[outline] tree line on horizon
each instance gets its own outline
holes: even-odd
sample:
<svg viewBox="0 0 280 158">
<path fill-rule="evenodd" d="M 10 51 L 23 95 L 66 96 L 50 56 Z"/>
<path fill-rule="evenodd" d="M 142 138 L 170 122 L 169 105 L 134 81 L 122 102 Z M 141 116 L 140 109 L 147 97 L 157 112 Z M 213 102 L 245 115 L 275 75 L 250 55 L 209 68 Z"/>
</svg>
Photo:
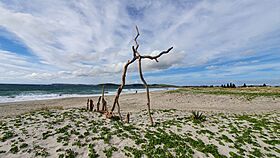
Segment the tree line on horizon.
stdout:
<svg viewBox="0 0 280 158">
<path fill-rule="evenodd" d="M 228 83 L 224 84 L 219 85 L 221 86 L 217 85 L 216 86 L 214 85 L 207 85 L 193 86 L 181 86 L 184 87 L 206 87 L 204 88 L 211 87 L 215 87 L 230 88 L 245 87 L 265 87 L 269 86 L 265 84 L 265 83 L 261 85 L 247 85 L 245 82 L 243 85 L 237 86 L 233 83 Z"/>
<path fill-rule="evenodd" d="M 226 83 L 228 84 L 223 84 L 219 87 L 228 88 L 236 88 L 236 85 L 233 83 Z M 265 83 L 262 85 L 257 86 L 259 85 L 251 85 L 247 86 L 245 82 L 242 86 L 239 87 L 257 87 L 255 86 L 262 87 L 266 87 L 267 85 Z"/>
</svg>

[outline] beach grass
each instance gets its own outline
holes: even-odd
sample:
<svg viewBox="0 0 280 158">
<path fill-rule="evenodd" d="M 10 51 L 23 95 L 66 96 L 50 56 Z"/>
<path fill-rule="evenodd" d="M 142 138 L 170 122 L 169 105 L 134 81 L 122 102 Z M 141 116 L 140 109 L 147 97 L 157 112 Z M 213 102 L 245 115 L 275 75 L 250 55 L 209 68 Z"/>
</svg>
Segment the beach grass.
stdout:
<svg viewBox="0 0 280 158">
<path fill-rule="evenodd" d="M 12 157 L 16 155 L 23 155 L 27 157 L 98 157 L 176 157 L 209 156 L 218 158 L 223 157 L 277 157 L 280 153 L 280 125 L 279 121 L 280 115 L 278 112 L 268 112 L 260 114 L 236 114 L 214 113 L 210 112 L 202 113 L 206 120 L 197 122 L 193 120 L 193 116 L 191 112 L 183 111 L 172 109 L 153 110 L 153 115 L 156 119 L 155 126 L 151 126 L 147 120 L 146 110 L 132 113 L 131 118 L 131 124 L 126 124 L 119 121 L 113 121 L 106 119 L 100 113 L 89 112 L 84 109 L 50 109 L 37 111 L 18 116 L 5 118 L 1 120 L 0 137 L 0 157 Z"/>
<path fill-rule="evenodd" d="M 181 88 L 174 90 L 167 91 L 167 93 L 184 93 L 201 94 L 220 95 L 231 95 L 235 96 L 242 97 L 248 100 L 251 100 L 257 97 L 271 97 L 273 98 L 280 97 L 280 87 L 245 87 L 231 88 L 211 87 L 206 87 L 208 88 L 202 87 L 191 87 L 187 88 Z"/>
</svg>

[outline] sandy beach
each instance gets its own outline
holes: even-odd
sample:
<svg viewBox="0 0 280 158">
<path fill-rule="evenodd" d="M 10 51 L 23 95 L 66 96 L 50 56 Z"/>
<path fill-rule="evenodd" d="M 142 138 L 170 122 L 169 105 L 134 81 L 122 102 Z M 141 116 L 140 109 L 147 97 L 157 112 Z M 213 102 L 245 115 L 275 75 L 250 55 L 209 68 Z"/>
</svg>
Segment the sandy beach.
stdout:
<svg viewBox="0 0 280 158">
<path fill-rule="evenodd" d="M 3 103 L 0 105 L 1 127 L 0 157 L 105 157 L 239 157 L 280 157 L 279 129 L 280 107 L 280 99 L 272 97 L 259 97 L 249 100 L 243 97 L 231 95 L 218 95 L 183 93 L 171 93 L 164 91 L 151 93 L 152 114 L 155 121 L 155 126 L 151 127 L 148 119 L 146 107 L 146 93 L 130 94 L 125 94 L 120 97 L 120 103 L 123 116 L 129 112 L 131 117 L 129 124 L 107 119 L 101 113 L 85 111 L 87 98 L 70 98 L 34 101 L 30 101 L 10 103 Z M 205 119 L 196 121 L 191 114 L 192 110 L 202 112 Z M 109 105 L 112 105 L 113 96 L 106 96 Z M 91 97 L 96 105 L 98 97 Z"/>
<path fill-rule="evenodd" d="M 151 101 L 152 109 L 172 109 L 192 111 L 193 110 L 207 111 L 220 112 L 251 113 L 255 113 L 273 111 L 280 111 L 280 99 L 278 98 L 259 97 L 249 101 L 243 98 L 234 96 L 226 95 L 214 95 L 200 94 L 178 93 L 168 93 L 165 91 L 161 91 L 159 92 L 151 92 Z M 93 100 L 95 105 L 97 103 L 98 97 L 76 97 L 76 98 L 51 99 L 47 100 L 27 101 L 9 103 L 0 103 L 0 117 L 12 116 L 44 108 L 58 107 L 66 109 L 74 107 L 81 108 L 85 108 L 87 100 L 89 98 Z M 139 93 L 137 94 L 125 94 L 121 95 L 120 100 L 121 110 L 125 112 L 134 112 L 146 109 L 146 93 Z M 110 109 L 114 96 L 106 96 L 106 100 Z"/>
<path fill-rule="evenodd" d="M 87 0 L 76 1 L 56 0 L 0 0 L 0 158 L 127 158 L 274 158 L 280 158 L 280 0 L 263 1 L 251 0 L 236 1 L 214 0 L 140 0 L 113 0 L 109 1 Z"/>
</svg>

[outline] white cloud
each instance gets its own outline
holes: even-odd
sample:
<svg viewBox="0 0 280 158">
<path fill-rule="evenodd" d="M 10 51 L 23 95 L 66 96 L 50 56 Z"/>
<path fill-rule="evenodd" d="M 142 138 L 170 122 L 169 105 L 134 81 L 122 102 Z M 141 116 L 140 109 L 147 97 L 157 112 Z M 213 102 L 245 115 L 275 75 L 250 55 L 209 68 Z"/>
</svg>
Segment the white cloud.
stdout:
<svg viewBox="0 0 280 158">
<path fill-rule="evenodd" d="M 72 80 L 76 78 L 82 82 L 88 82 L 88 80 L 83 81 L 82 77 L 93 77 L 98 82 L 98 76 L 113 76 L 120 73 L 124 63 L 132 57 L 131 48 L 135 34 L 134 25 L 138 25 L 140 29 L 139 41 L 140 45 L 139 51 L 144 54 L 156 53 L 170 47 L 175 46 L 171 53 L 160 58 L 158 63 L 151 61 L 144 61 L 143 69 L 147 71 L 158 71 L 170 68 L 196 66 L 205 64 L 217 59 L 226 58 L 238 59 L 263 52 L 258 52 L 259 47 L 274 48 L 276 43 L 280 41 L 279 37 L 272 36 L 280 31 L 280 1 L 274 0 L 268 2 L 251 0 L 247 1 L 129 1 L 91 1 L 87 0 L 77 1 L 42 1 L 29 0 L 25 1 L 18 1 L 0 2 L 0 26 L 12 33 L 33 52 L 39 63 L 34 65 L 30 59 L 22 58 L 18 55 L 7 57 L 7 53 L 1 50 L 0 55 L 4 56 L 0 64 L 4 65 L 9 72 L 16 72 L 20 69 L 24 69 L 25 78 L 33 78 L 41 81 L 46 78 L 58 79 L 62 78 Z M 130 68 L 135 72 L 137 64 Z M 215 67 L 209 67 L 210 71 Z M 44 69 L 39 69 L 43 65 Z M 6 77 L 6 73 L 2 78 Z"/>
</svg>

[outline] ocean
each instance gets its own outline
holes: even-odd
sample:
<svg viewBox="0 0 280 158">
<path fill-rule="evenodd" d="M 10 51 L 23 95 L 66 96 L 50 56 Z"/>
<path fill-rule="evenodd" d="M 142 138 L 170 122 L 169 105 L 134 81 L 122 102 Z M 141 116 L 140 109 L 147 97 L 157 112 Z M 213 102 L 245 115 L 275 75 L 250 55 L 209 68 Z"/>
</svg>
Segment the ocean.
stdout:
<svg viewBox="0 0 280 158">
<path fill-rule="evenodd" d="M 31 84 L 0 84 L 0 103 L 23 101 L 53 99 L 59 98 L 76 97 L 97 96 L 101 95 L 103 85 L 92 85 L 70 84 L 55 84 L 43 85 L 35 84 L 37 85 Z M 140 93 L 145 91 L 143 85 L 139 84 L 131 84 L 133 85 L 128 85 L 124 88 L 122 93 L 135 93 L 136 91 Z M 114 95 L 119 85 L 113 84 L 104 84 L 105 95 Z M 165 90 L 169 88 L 150 88 L 150 91 Z"/>
</svg>

